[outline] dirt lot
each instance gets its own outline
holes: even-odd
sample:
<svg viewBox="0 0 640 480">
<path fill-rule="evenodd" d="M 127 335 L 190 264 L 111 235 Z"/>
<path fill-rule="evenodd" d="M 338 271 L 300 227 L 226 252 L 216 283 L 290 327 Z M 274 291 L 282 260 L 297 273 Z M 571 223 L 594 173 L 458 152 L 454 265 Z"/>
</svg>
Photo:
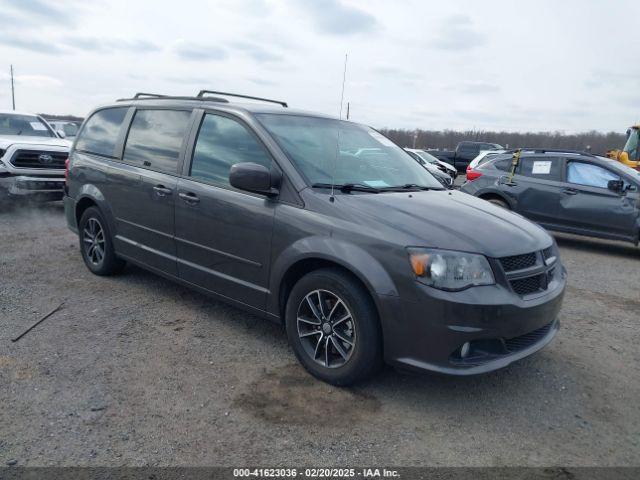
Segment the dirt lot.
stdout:
<svg viewBox="0 0 640 480">
<path fill-rule="evenodd" d="M 353 389 L 338 389 L 313 380 L 297 364 L 280 327 L 207 298 L 132 266 L 119 277 L 102 278 L 91 275 L 82 263 L 75 236 L 65 228 L 61 205 L 0 211 L 0 464 L 16 459 L 19 465 L 224 465 L 298 466 L 357 465 L 640 465 L 640 315 L 640 247 L 559 235 L 558 240 L 570 277 L 558 338 L 545 350 L 506 369 L 480 377 L 407 376 L 388 369 L 372 381 Z M 64 299 L 65 307 L 15 344 L 9 340 Z"/>
</svg>

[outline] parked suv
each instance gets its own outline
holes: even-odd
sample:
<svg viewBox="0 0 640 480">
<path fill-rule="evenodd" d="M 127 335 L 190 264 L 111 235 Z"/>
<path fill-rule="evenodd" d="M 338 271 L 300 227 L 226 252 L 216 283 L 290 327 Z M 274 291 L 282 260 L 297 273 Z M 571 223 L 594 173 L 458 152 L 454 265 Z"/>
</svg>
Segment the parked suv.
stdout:
<svg viewBox="0 0 640 480">
<path fill-rule="evenodd" d="M 317 378 L 342 386 L 368 377 L 385 361 L 396 366 L 465 376 L 501 368 L 544 347 L 556 335 L 566 273 L 551 235 L 526 219 L 460 192 L 444 189 L 430 174 L 393 142 L 369 127 L 321 115 L 287 109 L 285 102 L 242 104 L 229 103 L 230 94 L 203 91 L 196 97 L 137 96 L 95 110 L 83 124 L 70 156 L 65 212 L 69 228 L 79 233 L 79 246 L 86 266 L 97 275 L 115 274 L 127 261 L 286 326 L 287 337 L 299 361 Z"/>
<path fill-rule="evenodd" d="M 0 111 L 0 203 L 10 197 L 44 200 L 61 200 L 64 186 L 64 168 L 71 143 L 58 137 L 49 124 L 40 117 L 32 114 L 12 111 Z"/>
<path fill-rule="evenodd" d="M 498 155 L 467 174 L 467 182 L 461 187 L 462 191 L 484 199 L 517 212 L 551 230 L 628 241 L 638 245 L 640 230 L 640 172 L 613 160 L 586 153 L 548 150 L 523 150 L 511 176 L 514 152 Z"/>
</svg>

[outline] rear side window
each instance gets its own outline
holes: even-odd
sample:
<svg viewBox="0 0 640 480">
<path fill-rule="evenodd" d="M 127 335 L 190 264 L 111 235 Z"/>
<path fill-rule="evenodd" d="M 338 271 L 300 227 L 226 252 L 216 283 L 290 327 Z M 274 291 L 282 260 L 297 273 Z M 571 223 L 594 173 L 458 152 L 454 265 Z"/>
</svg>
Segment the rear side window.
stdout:
<svg viewBox="0 0 640 480">
<path fill-rule="evenodd" d="M 113 108 L 100 110 L 95 113 L 88 119 L 76 144 L 76 149 L 82 151 L 103 156 L 112 157 L 116 156 L 115 148 L 123 121 L 127 112 L 128 107 Z"/>
<path fill-rule="evenodd" d="M 123 160 L 133 165 L 151 169 L 166 173 L 176 174 L 179 154 L 187 129 L 191 113 L 190 111 L 161 110 L 137 110 L 130 128 L 125 148 Z"/>
<path fill-rule="evenodd" d="M 191 169 L 191 176 L 197 179 L 203 179 L 224 186 L 229 186 L 229 175 L 231 166 L 238 163 L 249 162 L 260 164 L 268 168 L 271 166 L 271 158 L 265 149 L 251 133 L 240 123 L 227 117 L 207 113 L 201 125 L 194 151 Z"/>
<path fill-rule="evenodd" d="M 480 147 L 474 144 L 461 144 L 458 150 L 462 153 L 470 153 L 474 152 L 478 153 L 480 149 L 478 148 Z"/>
<path fill-rule="evenodd" d="M 520 159 L 520 175 L 546 180 L 557 181 L 561 181 L 561 165 L 560 158 L 547 156 L 545 157 L 528 157 Z"/>
<path fill-rule="evenodd" d="M 493 164 L 493 166 L 497 169 L 502 171 L 509 172 L 511 171 L 512 159 L 510 158 L 506 158 L 508 159 L 496 160 Z M 492 161 L 492 158 L 488 159 Z"/>
</svg>

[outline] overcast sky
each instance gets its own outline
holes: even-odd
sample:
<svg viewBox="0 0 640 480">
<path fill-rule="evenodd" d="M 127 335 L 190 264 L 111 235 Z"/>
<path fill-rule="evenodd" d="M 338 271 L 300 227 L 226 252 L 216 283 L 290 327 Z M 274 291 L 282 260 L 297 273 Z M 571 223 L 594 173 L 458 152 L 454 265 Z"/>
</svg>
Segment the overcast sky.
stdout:
<svg viewBox="0 0 640 480">
<path fill-rule="evenodd" d="M 139 91 L 186 95 L 205 88 L 283 99 L 293 107 L 338 115 L 345 52 L 349 54 L 345 99 L 351 103 L 351 119 L 378 127 L 445 129 L 559 130 L 569 132 L 592 130 L 623 132 L 627 126 L 640 120 L 640 28 L 640 2 L 633 0 L 493 1 L 287 0 L 149 1 L 101 0 L 0 0 L 0 109 L 10 107 L 9 63 L 15 65 L 17 109 L 28 111 L 84 115 L 95 106 Z"/>
</svg>

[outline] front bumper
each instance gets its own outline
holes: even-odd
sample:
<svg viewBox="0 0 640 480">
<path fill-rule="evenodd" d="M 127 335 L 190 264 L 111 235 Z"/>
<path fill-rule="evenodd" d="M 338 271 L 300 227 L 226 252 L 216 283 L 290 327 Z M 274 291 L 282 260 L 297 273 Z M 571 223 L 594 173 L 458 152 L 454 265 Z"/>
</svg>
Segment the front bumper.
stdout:
<svg viewBox="0 0 640 480">
<path fill-rule="evenodd" d="M 65 180 L 63 176 L 42 176 L 20 175 L 9 175 L 0 177 L 0 186 L 9 196 L 33 198 L 47 200 L 58 200 L 62 199 Z"/>
<path fill-rule="evenodd" d="M 526 300 L 498 286 L 477 287 L 461 292 L 441 292 L 422 285 L 416 286 L 420 290 L 418 302 L 389 297 L 381 301 L 384 338 L 385 360 L 392 365 L 406 369 L 430 371 L 453 375 L 471 375 L 489 372 L 506 366 L 539 350 L 552 341 L 559 329 L 558 315 L 562 304 L 566 283 L 566 275 L 563 269 L 551 288 L 543 295 Z M 461 351 L 463 345 L 468 342 L 470 347 L 464 359 Z"/>
</svg>

